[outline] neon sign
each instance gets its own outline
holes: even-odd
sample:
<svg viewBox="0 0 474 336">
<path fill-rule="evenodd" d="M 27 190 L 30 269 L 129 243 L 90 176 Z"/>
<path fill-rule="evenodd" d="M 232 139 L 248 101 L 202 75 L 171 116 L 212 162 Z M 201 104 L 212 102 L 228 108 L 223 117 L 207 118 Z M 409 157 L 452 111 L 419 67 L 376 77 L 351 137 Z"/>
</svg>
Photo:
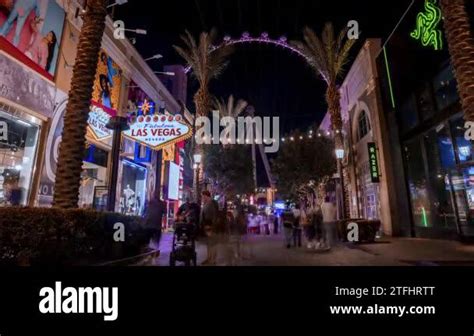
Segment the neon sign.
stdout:
<svg viewBox="0 0 474 336">
<path fill-rule="evenodd" d="M 378 161 L 376 144 L 374 143 L 368 143 L 369 161 L 371 179 L 372 183 L 380 183 L 380 177 L 379 166 Z"/>
<path fill-rule="evenodd" d="M 139 112 L 139 114 L 145 115 L 154 114 L 155 112 L 155 103 L 146 99 L 138 106 Z"/>
<path fill-rule="evenodd" d="M 183 119 L 180 115 L 173 116 L 167 115 L 155 115 L 139 116 L 133 119 L 130 125 L 130 129 L 123 132 L 124 136 L 140 144 L 147 146 L 153 150 L 159 150 L 163 148 L 188 139 L 192 136 L 192 128 Z"/>
<path fill-rule="evenodd" d="M 99 141 L 103 141 L 111 137 L 114 132 L 106 127 L 109 121 L 112 114 L 107 111 L 103 108 L 97 105 L 92 104 L 88 119 L 88 128 L 95 139 Z"/>
<path fill-rule="evenodd" d="M 437 0 L 425 0 L 424 8 L 426 12 L 421 12 L 417 15 L 416 24 L 416 29 L 411 32 L 410 36 L 416 40 L 419 40 L 424 47 L 431 47 L 435 50 L 439 50 L 443 49 L 443 37 L 441 29 L 439 27 L 442 17 L 442 13 L 440 8 L 437 4 Z"/>
</svg>

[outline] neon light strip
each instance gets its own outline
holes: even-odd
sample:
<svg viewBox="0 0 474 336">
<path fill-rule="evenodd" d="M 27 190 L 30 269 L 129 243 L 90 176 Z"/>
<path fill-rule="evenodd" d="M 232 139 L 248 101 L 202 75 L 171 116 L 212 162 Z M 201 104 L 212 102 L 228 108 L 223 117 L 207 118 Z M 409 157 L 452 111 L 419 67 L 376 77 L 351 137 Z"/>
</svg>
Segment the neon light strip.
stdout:
<svg viewBox="0 0 474 336">
<path fill-rule="evenodd" d="M 423 206 L 422 211 L 422 216 L 423 226 L 425 227 L 429 227 L 427 213 L 426 214 L 426 210 Z"/>
<path fill-rule="evenodd" d="M 383 47 L 385 61 L 387 74 L 389 83 L 389 87 L 391 98 L 392 107 L 395 109 L 396 108 L 395 99 L 392 82 L 391 75 L 391 73 L 388 61 L 388 57 L 386 49 L 386 47 Z"/>
</svg>

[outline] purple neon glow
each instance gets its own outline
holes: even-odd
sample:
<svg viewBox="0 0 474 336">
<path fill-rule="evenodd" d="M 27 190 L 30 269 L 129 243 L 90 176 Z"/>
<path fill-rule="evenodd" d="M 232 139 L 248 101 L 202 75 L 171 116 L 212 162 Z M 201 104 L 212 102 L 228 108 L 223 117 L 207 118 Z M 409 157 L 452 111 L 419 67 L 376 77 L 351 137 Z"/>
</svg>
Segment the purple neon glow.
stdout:
<svg viewBox="0 0 474 336">
<path fill-rule="evenodd" d="M 260 37 L 252 37 L 248 32 L 244 32 L 241 38 L 235 39 L 228 35 L 224 37 L 224 41 L 218 46 L 212 46 L 211 53 L 215 50 L 224 46 L 231 45 L 243 44 L 248 43 L 260 43 L 273 45 L 287 49 L 293 52 L 302 57 L 307 61 L 309 60 L 301 51 L 294 47 L 289 44 L 286 36 L 282 36 L 277 40 L 271 39 L 266 32 L 262 33 Z M 191 71 L 191 67 L 187 66 L 185 70 L 186 74 Z"/>
</svg>

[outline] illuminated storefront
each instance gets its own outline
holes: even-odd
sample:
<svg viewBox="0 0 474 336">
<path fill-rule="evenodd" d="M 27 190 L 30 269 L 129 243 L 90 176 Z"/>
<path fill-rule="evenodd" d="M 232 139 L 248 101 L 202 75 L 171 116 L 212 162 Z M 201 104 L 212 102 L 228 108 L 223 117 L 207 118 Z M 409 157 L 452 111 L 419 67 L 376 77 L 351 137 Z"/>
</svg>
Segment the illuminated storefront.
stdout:
<svg viewBox="0 0 474 336">
<path fill-rule="evenodd" d="M 24 206 L 28 204 L 28 198 L 32 191 L 33 187 L 33 176 L 35 172 L 35 165 L 38 148 L 38 141 L 40 132 L 41 124 L 40 120 L 26 114 L 18 112 L 12 114 L 5 105 L 0 104 L 0 127 L 4 136 L 0 142 L 0 206 L 11 206 L 20 205 Z"/>
<path fill-rule="evenodd" d="M 3 4 L 0 13 L 0 76 L 1 80 L 0 105 L 0 206 L 13 205 L 35 205 L 37 193 L 40 187 L 41 162 L 47 150 L 45 145 L 46 131 L 49 122 L 60 107 L 60 98 L 62 93 L 57 91 L 53 82 L 57 69 L 65 16 L 65 12 L 55 0 L 42 1 L 35 6 L 25 8 L 21 19 L 15 15 L 20 0 L 12 0 Z M 38 52 L 43 46 L 44 42 L 46 52 Z M 50 194 L 52 187 L 44 192 Z"/>
<path fill-rule="evenodd" d="M 395 144 L 392 149 L 393 165 L 396 172 L 396 178 L 392 184 L 394 192 L 400 194 L 398 211 L 401 235 L 410 236 L 448 238 L 465 238 L 474 236 L 474 168 L 473 143 L 465 139 L 464 120 L 452 67 L 443 32 L 439 8 L 436 2 L 418 1 L 402 23 L 396 33 L 383 50 L 378 60 L 379 69 L 381 74 L 381 85 L 387 121 L 393 127 L 387 127 L 390 137 Z M 432 16 L 431 31 L 421 34 L 420 21 L 416 19 L 427 9 L 427 4 L 437 15 Z"/>
</svg>

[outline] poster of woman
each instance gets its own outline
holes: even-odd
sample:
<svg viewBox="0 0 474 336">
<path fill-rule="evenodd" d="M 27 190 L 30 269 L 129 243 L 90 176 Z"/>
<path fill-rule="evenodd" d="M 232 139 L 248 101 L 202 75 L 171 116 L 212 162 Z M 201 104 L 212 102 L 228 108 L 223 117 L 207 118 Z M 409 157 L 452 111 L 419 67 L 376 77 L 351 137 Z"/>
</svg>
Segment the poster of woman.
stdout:
<svg viewBox="0 0 474 336">
<path fill-rule="evenodd" d="M 121 88 L 122 72 L 118 66 L 106 52 L 102 50 L 100 53 L 98 63 L 96 77 L 94 84 L 93 96 L 92 100 L 104 108 L 112 110 L 117 110 L 119 106 L 120 92 Z"/>
<path fill-rule="evenodd" d="M 2 49 L 6 49 L 4 44 L 6 40 L 13 48 L 7 48 L 14 51 L 12 56 L 21 59 L 24 54 L 47 73 L 54 76 L 59 55 L 59 44 L 62 36 L 65 14 L 63 10 L 55 0 L 0 0 L 0 36 Z"/>
</svg>

